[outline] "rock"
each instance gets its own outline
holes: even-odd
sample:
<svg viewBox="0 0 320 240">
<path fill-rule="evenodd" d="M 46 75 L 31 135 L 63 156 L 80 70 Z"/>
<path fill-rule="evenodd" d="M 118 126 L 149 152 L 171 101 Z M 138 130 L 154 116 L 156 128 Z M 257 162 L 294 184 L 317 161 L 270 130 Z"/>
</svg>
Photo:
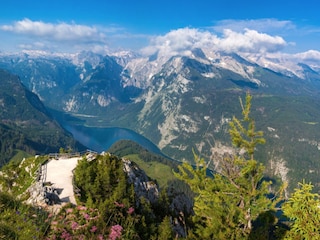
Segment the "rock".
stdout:
<svg viewBox="0 0 320 240">
<path fill-rule="evenodd" d="M 126 174 L 127 172 L 129 183 L 134 185 L 135 193 L 137 194 L 138 198 L 143 197 L 150 201 L 150 203 L 156 203 L 159 197 L 159 188 L 157 184 L 148 177 L 142 169 L 141 169 L 135 164 L 129 160 L 123 158 L 122 160 L 124 164 L 124 168 L 123 169 Z"/>
</svg>

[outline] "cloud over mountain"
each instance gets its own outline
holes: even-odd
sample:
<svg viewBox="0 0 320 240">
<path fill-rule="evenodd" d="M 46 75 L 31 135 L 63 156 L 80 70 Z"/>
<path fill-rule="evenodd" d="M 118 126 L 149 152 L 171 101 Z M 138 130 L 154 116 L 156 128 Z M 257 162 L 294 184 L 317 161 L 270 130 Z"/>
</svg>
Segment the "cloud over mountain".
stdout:
<svg viewBox="0 0 320 240">
<path fill-rule="evenodd" d="M 2 41 L 2 48 L 10 44 L 15 44 L 15 49 L 24 50 L 37 50 L 57 52 L 79 52 L 84 50 L 91 51 L 102 54 L 110 53 L 115 49 L 130 49 L 130 46 L 136 45 L 135 50 L 141 50 L 142 54 L 149 56 L 156 53 L 160 56 L 188 55 L 192 54 L 192 49 L 201 48 L 213 51 L 225 51 L 248 55 L 256 54 L 261 56 L 285 51 L 290 47 L 295 46 L 290 38 L 284 32 L 297 32 L 297 27 L 290 21 L 271 19 L 239 20 L 228 20 L 218 21 L 215 25 L 204 28 L 183 28 L 175 29 L 161 35 L 153 35 L 142 33 L 134 33 L 122 26 L 115 25 L 101 26 L 84 25 L 73 22 L 69 23 L 65 22 L 52 22 L 36 21 L 26 18 L 25 19 L 2 25 L 0 25 L 0 34 Z M 309 52 L 295 57 L 299 58 L 317 58 L 316 53 Z M 285 40 L 282 36 L 286 36 Z"/>
<path fill-rule="evenodd" d="M 173 30 L 166 34 L 161 36 L 154 37 L 151 41 L 149 46 L 142 49 L 142 53 L 149 55 L 156 53 L 164 55 L 188 54 L 191 49 L 198 48 L 202 48 L 216 50 L 220 50 L 230 52 L 234 51 L 239 52 L 259 53 L 272 52 L 277 52 L 284 48 L 287 44 L 283 38 L 279 36 L 273 36 L 263 33 L 257 32 L 256 30 L 246 29 L 240 33 L 229 29 L 225 29 L 222 36 L 219 36 L 211 32 L 192 28 L 181 28 L 183 29 Z"/>
<path fill-rule="evenodd" d="M 300 59 L 307 61 L 320 61 L 320 52 L 315 50 L 310 50 L 305 52 L 294 54 L 293 56 Z"/>
<path fill-rule="evenodd" d="M 236 32 L 229 29 L 225 29 L 223 37 L 219 41 L 217 48 L 222 50 L 229 51 L 250 52 L 254 53 L 259 52 L 261 53 L 266 52 L 274 52 L 282 50 L 286 46 L 286 42 L 282 37 L 278 36 L 272 36 L 264 33 L 260 33 L 255 30 L 245 29 L 244 32 Z"/>
</svg>

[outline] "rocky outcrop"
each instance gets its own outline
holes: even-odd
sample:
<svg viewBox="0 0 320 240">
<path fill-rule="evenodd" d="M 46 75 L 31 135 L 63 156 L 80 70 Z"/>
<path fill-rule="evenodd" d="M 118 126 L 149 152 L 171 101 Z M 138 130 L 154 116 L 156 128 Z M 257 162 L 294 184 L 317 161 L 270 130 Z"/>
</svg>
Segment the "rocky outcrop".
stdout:
<svg viewBox="0 0 320 240">
<path fill-rule="evenodd" d="M 137 194 L 138 198 L 143 197 L 148 200 L 152 203 L 154 203 L 158 200 L 159 196 L 159 189 L 158 185 L 147 176 L 144 171 L 139 168 L 136 164 L 127 159 L 123 158 L 122 160 L 124 165 L 123 169 L 126 174 L 127 174 L 129 183 L 134 185 L 135 193 Z"/>
</svg>

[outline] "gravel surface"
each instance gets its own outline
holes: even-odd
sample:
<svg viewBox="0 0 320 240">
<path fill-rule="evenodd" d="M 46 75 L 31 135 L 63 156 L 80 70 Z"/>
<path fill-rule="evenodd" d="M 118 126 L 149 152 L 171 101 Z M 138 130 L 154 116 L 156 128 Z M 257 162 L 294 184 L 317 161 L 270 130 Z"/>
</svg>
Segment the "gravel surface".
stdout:
<svg viewBox="0 0 320 240">
<path fill-rule="evenodd" d="M 55 188 L 56 188 L 60 191 L 59 197 L 62 202 L 70 202 L 74 204 L 76 204 L 76 203 L 73 190 L 72 179 L 73 175 L 72 170 L 76 167 L 77 163 L 80 158 L 79 157 L 75 157 L 73 158 L 60 158 L 57 160 L 52 160 L 47 163 L 47 167 L 46 182 L 51 182 Z"/>
</svg>

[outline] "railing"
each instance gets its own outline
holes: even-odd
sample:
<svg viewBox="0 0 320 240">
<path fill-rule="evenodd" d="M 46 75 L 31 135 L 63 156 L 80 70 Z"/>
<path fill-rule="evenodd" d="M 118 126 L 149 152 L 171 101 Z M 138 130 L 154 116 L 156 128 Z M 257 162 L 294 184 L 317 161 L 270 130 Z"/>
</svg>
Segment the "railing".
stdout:
<svg viewBox="0 0 320 240">
<path fill-rule="evenodd" d="M 55 158 L 56 159 L 62 157 L 66 158 L 77 157 L 81 157 L 82 155 L 89 154 L 95 154 L 95 155 L 99 153 L 96 152 L 88 149 L 85 151 L 80 152 L 66 153 L 50 153 L 47 155 L 51 158 Z"/>
<path fill-rule="evenodd" d="M 74 168 L 72 171 L 73 174 L 72 179 L 73 191 L 77 197 L 81 196 L 81 190 L 77 187 L 75 183 L 74 177 L 75 173 L 74 175 Z"/>
</svg>

